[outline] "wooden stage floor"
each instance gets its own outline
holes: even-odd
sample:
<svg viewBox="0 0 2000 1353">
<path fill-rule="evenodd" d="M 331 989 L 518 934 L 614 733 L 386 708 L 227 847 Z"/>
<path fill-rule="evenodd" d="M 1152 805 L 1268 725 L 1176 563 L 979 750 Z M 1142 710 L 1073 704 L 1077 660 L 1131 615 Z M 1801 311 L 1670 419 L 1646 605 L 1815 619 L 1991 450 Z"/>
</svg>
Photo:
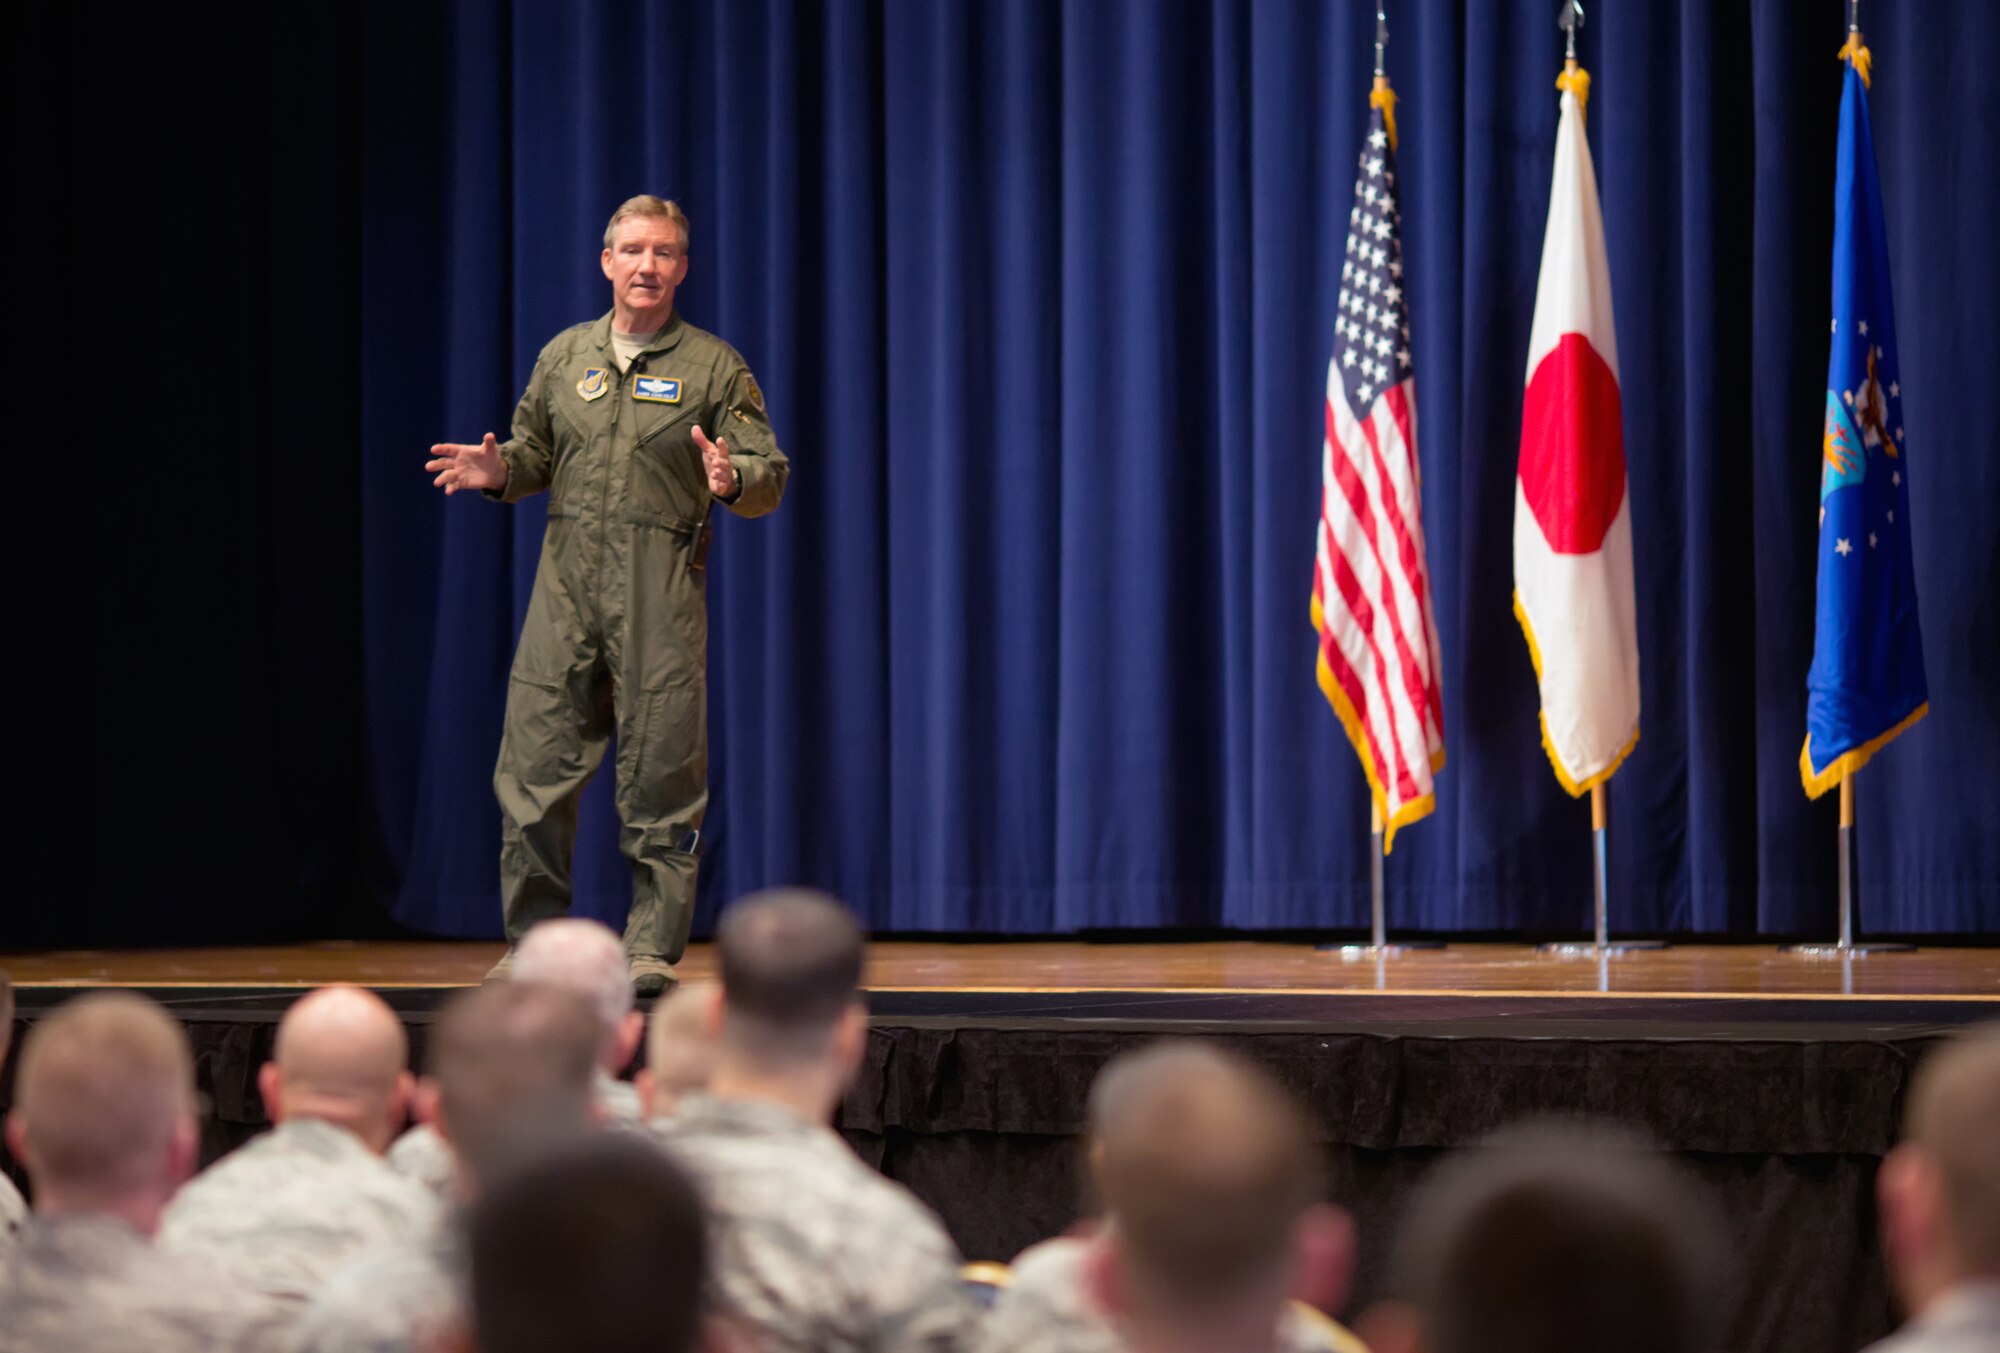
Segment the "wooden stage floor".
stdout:
<svg viewBox="0 0 2000 1353">
<path fill-rule="evenodd" d="M 1768 946 L 1691 944 L 1594 960 L 1551 957 L 1522 944 L 1461 944 L 1384 959 L 1350 961 L 1302 944 L 1242 940 L 1209 942 L 881 942 L 871 950 L 867 985 L 879 993 L 1144 993 L 1373 994 L 1416 997 L 1627 997 L 1810 1001 L 1927 1000 L 2000 1004 L 2000 949 L 1938 947 L 1840 960 L 1804 958 Z M 289 988 L 343 980 L 381 988 L 442 988 L 477 983 L 502 950 L 497 943 L 420 941 L 199 949 L 0 953 L 0 963 L 22 987 Z M 680 968 L 685 981 L 713 977 L 716 966 L 711 946 L 695 945 Z"/>
</svg>

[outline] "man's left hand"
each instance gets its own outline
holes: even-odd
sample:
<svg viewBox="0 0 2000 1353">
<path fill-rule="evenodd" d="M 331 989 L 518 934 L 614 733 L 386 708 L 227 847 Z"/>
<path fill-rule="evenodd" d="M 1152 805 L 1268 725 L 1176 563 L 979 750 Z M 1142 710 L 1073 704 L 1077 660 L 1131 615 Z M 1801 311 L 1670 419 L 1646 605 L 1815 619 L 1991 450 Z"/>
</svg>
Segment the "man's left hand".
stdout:
<svg viewBox="0 0 2000 1353">
<path fill-rule="evenodd" d="M 740 486 L 739 476 L 729 456 L 726 439 L 710 440 L 697 424 L 692 430 L 693 438 L 701 451 L 708 484 L 713 495 L 724 500 L 734 497 Z"/>
</svg>

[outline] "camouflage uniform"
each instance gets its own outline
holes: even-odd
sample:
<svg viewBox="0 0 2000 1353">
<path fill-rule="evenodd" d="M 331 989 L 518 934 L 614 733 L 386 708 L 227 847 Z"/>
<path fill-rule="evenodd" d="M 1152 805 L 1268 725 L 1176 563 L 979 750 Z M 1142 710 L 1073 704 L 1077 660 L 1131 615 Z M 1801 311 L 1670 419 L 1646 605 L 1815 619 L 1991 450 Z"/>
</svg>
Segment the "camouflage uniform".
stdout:
<svg viewBox="0 0 2000 1353">
<path fill-rule="evenodd" d="M 712 1218 L 715 1295 L 727 1319 L 754 1332 L 753 1343 L 766 1353 L 801 1350 L 829 1353 L 868 1350 L 957 1350 L 971 1346 L 980 1317 L 958 1281 L 959 1254 L 938 1220 L 909 1192 L 865 1165 L 834 1132 L 769 1102 L 723 1101 L 698 1093 L 683 1100 L 676 1118 L 655 1124 L 652 1129 L 701 1185 Z"/>
<path fill-rule="evenodd" d="M 1122 1353 L 1126 1346 L 1113 1314 L 1103 1309 L 1093 1298 L 1085 1283 L 1085 1262 L 1094 1242 L 1067 1238 L 1045 1242 L 1024 1252 L 1013 1264 L 1010 1283 L 1001 1290 L 985 1325 L 980 1346 L 983 1353 Z M 1281 1353 L 1323 1353 L 1343 1347 L 1322 1334 L 1309 1319 L 1295 1310 L 1287 1312 L 1280 1329 L 1278 1347 Z"/>
<path fill-rule="evenodd" d="M 18 1243 L 18 1236 L 28 1217 L 28 1210 L 24 1199 L 11 1180 L 4 1175 L 0 1175 L 0 1270 L 4 1270 Z"/>
<path fill-rule="evenodd" d="M 163 1216 L 159 1239 L 163 1248 L 213 1262 L 239 1276 L 254 1289 L 302 1305 L 333 1273 L 366 1250 L 434 1226 L 440 1205 L 424 1188 L 387 1167 L 354 1133 L 323 1119 L 291 1119 L 221 1159 L 180 1191 Z"/>
<path fill-rule="evenodd" d="M 276 1303 L 246 1292 L 228 1275 L 187 1257 L 165 1253 L 124 1220 L 99 1213 L 32 1217 L 23 1228 L 12 1264 L 0 1272 L 0 1345 L 10 1353 L 265 1353 L 279 1348 L 286 1315 Z"/>
<path fill-rule="evenodd" d="M 375 1250 L 333 1275 L 298 1322 L 285 1353 L 422 1353 L 445 1344 L 454 1332 L 469 1329 L 469 1276 L 464 1244 L 462 1215 L 450 1214 L 426 1235 L 409 1237 Z"/>
<path fill-rule="evenodd" d="M 455 1164 L 451 1150 L 434 1128 L 422 1123 L 401 1134 L 387 1153 L 388 1164 L 395 1172 L 425 1187 L 434 1197 L 449 1201 L 453 1196 Z M 644 1118 L 637 1090 L 632 1084 L 617 1079 L 599 1069 L 594 1076 L 594 1095 L 608 1127 L 636 1128 Z"/>
</svg>

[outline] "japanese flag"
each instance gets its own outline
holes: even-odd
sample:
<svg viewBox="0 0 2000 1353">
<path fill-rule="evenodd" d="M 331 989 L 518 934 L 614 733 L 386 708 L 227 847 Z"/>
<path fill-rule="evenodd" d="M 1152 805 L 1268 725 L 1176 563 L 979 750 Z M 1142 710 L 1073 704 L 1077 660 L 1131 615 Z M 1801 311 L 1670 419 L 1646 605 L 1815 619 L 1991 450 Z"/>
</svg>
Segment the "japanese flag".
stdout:
<svg viewBox="0 0 2000 1353">
<path fill-rule="evenodd" d="M 1601 212 L 1578 94 L 1564 88 L 1552 188 L 1527 367 L 1514 526 L 1515 608 L 1528 642 L 1541 689 L 1543 741 L 1558 778 L 1573 796 L 1610 777 L 1638 738 L 1640 701 L 1629 497 L 1622 443 L 1618 360 Z"/>
</svg>

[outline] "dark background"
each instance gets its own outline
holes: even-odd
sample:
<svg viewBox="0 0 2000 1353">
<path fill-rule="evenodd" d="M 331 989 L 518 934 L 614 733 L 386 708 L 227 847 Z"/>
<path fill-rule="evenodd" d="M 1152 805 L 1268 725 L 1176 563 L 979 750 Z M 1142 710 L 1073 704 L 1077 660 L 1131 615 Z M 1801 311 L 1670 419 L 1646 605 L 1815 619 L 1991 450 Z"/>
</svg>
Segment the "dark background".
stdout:
<svg viewBox="0 0 2000 1353">
<path fill-rule="evenodd" d="M 610 209 L 642 189 L 679 197 L 695 227 L 683 313 L 744 351 L 797 470 L 775 518 L 722 522 L 711 583 L 714 789 L 702 914 L 751 886 L 805 880 L 840 891 L 882 932 L 1355 927 L 1366 918 L 1365 785 L 1314 683 L 1307 611 L 1323 382 L 1371 57 L 1368 6 L 1310 1 L 368 4 L 110 20 L 34 7 L 10 56 L 24 224 L 80 248 L 56 286 L 84 344 L 75 408 L 106 490 L 18 501 L 28 518 L 77 512 L 94 592 L 23 649 L 61 693 L 30 716 L 75 778 L 48 815 L 82 829 L 54 862 L 60 905 L 10 908 L 0 942 L 168 943 L 386 933 L 497 934 L 497 817 L 488 786 L 511 647 L 533 572 L 543 510 L 437 497 L 419 468 L 431 441 L 501 431 L 540 344 L 608 304 L 594 254 Z M 1614 913 L 1621 930 L 1744 935 L 1832 931 L 1834 807 L 1799 790 L 1828 305 L 1841 3 L 1600 0 L 1582 39 L 1616 305 L 1639 586 L 1643 740 L 1612 786 Z M 1402 834 L 1388 871 L 1398 923 L 1435 931 L 1574 931 L 1587 917 L 1587 809 L 1561 793 L 1538 745 L 1532 670 L 1509 607 L 1511 506 L 1522 369 L 1548 191 L 1561 48 L 1552 4 L 1394 0 L 1391 11 L 1425 494 L 1450 751 L 1435 817 Z M 1860 777 L 1864 930 L 1948 935 L 2000 930 L 2000 451 L 1998 7 L 1976 0 L 1864 4 L 1909 428 L 1915 543 L 1933 713 Z M 626 895 L 605 783 L 592 786 L 578 876 L 583 909 L 615 917 Z M 99 316 L 91 301 L 138 278 L 146 304 Z M 143 408 L 101 376 L 144 372 Z"/>
</svg>

